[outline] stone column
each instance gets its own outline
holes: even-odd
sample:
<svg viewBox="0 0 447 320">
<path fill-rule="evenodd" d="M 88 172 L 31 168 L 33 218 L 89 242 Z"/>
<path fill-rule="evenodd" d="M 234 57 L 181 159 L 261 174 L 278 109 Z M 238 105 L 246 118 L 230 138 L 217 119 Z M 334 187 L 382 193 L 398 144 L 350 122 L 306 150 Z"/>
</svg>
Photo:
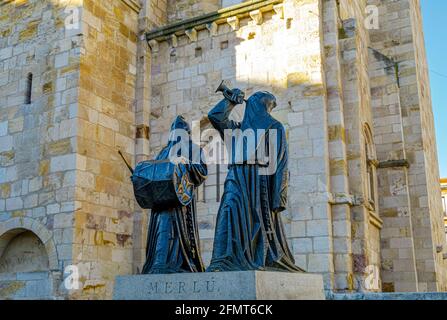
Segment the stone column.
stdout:
<svg viewBox="0 0 447 320">
<path fill-rule="evenodd" d="M 343 32 L 340 36 L 340 43 L 343 54 L 343 85 L 344 115 L 346 126 L 346 139 L 347 143 L 349 188 L 353 198 L 353 206 L 351 212 L 352 256 L 354 279 L 354 287 L 358 291 L 380 290 L 380 281 L 378 271 L 380 267 L 380 241 L 379 234 L 381 226 L 381 221 L 378 215 L 377 201 L 377 197 L 371 197 L 377 193 L 376 186 L 368 183 L 368 169 L 370 157 L 376 157 L 373 153 L 374 145 L 373 141 L 368 142 L 372 125 L 372 119 L 370 99 L 370 90 L 368 70 L 368 57 L 369 35 L 364 25 L 365 15 L 365 2 L 358 1 L 352 2 L 344 1 L 340 11 Z M 371 276 L 375 280 L 370 283 Z"/>
<path fill-rule="evenodd" d="M 331 207 L 333 224 L 333 245 L 335 280 L 334 289 L 344 291 L 353 289 L 353 272 L 351 228 L 351 209 L 352 199 L 349 188 L 348 177 L 345 126 L 342 76 L 340 38 L 339 30 L 340 24 L 338 8 L 335 0 L 325 2 L 324 11 L 324 23 L 325 27 L 324 40 L 326 59 L 324 64 L 325 68 L 328 96 L 328 130 L 331 184 L 331 189 L 334 199 Z"/>
<path fill-rule="evenodd" d="M 135 202 L 128 170 L 116 151 L 121 150 L 129 162 L 134 163 L 135 147 L 135 121 L 134 104 L 136 88 L 136 74 L 139 6 L 133 0 L 107 0 L 99 2 L 91 0 L 83 0 L 84 9 L 82 17 L 83 41 L 80 65 L 78 118 L 77 131 L 77 152 L 83 161 L 77 164 L 78 174 L 75 180 L 77 205 L 74 218 L 73 253 L 73 263 L 80 268 L 80 290 L 73 292 L 72 298 L 85 298 L 90 299 L 111 297 L 115 276 L 132 273 L 134 209 Z"/>
</svg>

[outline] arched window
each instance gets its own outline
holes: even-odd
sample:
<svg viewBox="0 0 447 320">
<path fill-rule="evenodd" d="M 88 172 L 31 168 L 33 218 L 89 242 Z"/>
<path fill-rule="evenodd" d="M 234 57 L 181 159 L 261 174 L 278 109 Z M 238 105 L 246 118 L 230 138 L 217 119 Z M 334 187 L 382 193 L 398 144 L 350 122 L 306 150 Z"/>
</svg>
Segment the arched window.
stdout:
<svg viewBox="0 0 447 320">
<path fill-rule="evenodd" d="M 25 104 L 31 104 L 32 100 L 32 92 L 33 78 L 33 74 L 31 73 L 29 73 L 27 77 L 26 94 L 25 100 Z"/>
<path fill-rule="evenodd" d="M 375 146 L 370 128 L 368 124 L 364 124 L 364 143 L 366 166 L 367 192 L 368 202 L 373 210 L 376 210 L 377 196 L 377 168 L 378 162 L 376 156 Z"/>
</svg>

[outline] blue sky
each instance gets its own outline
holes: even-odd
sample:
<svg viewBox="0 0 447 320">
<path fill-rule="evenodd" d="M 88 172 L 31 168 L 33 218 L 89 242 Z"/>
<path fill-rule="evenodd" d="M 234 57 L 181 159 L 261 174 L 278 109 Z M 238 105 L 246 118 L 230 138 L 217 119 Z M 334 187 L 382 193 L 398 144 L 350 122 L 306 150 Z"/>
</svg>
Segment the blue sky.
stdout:
<svg viewBox="0 0 447 320">
<path fill-rule="evenodd" d="M 424 24 L 426 44 L 430 74 L 431 88 L 436 130 L 440 171 L 441 177 L 447 178 L 447 110 L 446 106 L 447 102 L 447 26 L 446 22 L 447 6 L 447 0 L 421 0 Z"/>
</svg>

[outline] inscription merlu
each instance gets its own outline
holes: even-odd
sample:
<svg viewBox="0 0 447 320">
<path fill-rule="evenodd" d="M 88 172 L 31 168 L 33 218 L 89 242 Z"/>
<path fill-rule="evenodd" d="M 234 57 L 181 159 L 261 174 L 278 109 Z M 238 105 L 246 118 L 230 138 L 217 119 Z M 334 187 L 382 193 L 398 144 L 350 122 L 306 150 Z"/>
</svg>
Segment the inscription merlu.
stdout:
<svg viewBox="0 0 447 320">
<path fill-rule="evenodd" d="M 150 282 L 145 285 L 146 292 L 148 295 L 161 294 L 185 294 L 192 293 L 190 294 L 209 293 L 215 293 L 220 291 L 219 288 L 214 279 L 210 280 L 196 280 L 191 282 L 179 281 L 158 281 Z"/>
</svg>

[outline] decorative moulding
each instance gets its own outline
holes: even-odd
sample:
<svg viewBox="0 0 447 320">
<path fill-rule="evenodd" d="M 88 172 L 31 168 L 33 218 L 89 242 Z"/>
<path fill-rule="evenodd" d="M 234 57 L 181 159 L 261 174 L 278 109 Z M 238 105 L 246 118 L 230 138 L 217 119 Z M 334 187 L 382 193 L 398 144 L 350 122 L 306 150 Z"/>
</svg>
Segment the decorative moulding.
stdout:
<svg viewBox="0 0 447 320">
<path fill-rule="evenodd" d="M 150 40 L 148 43 L 153 53 L 154 52 L 158 52 L 159 50 L 159 44 L 157 40 L 153 39 L 154 40 Z"/>
<path fill-rule="evenodd" d="M 278 4 L 273 6 L 273 10 L 274 10 L 278 18 L 283 19 L 284 19 L 284 4 L 280 3 L 282 4 Z"/>
<path fill-rule="evenodd" d="M 186 30 L 185 29 L 185 34 L 187 35 L 191 42 L 196 42 L 197 40 L 197 30 L 194 28 Z"/>
<path fill-rule="evenodd" d="M 227 23 L 229 24 L 233 31 L 234 30 L 238 30 L 239 28 L 240 22 L 238 17 L 234 16 L 234 17 L 227 18 Z"/>
<path fill-rule="evenodd" d="M 216 36 L 218 32 L 218 26 L 216 22 L 211 22 L 206 24 L 206 28 L 207 28 L 211 36 Z"/>
<path fill-rule="evenodd" d="M 249 14 L 252 20 L 258 25 L 262 24 L 263 20 L 263 16 L 262 12 L 258 9 L 259 10 L 251 11 Z"/>
<path fill-rule="evenodd" d="M 174 34 L 172 34 L 170 40 L 171 46 L 175 48 L 178 46 L 178 37 Z"/>
<path fill-rule="evenodd" d="M 254 16 L 259 22 L 262 17 L 262 13 L 268 12 L 274 10 L 273 6 L 284 3 L 284 0 L 251 0 L 229 7 L 197 17 L 178 22 L 156 29 L 146 31 L 146 40 L 149 41 L 153 39 L 160 41 L 164 41 L 169 40 L 172 34 L 176 34 L 178 36 L 185 34 L 186 30 L 194 29 L 198 32 L 209 29 L 207 30 L 213 33 L 217 32 L 217 26 L 223 24 L 228 23 L 236 31 L 239 27 L 239 19 L 250 18 L 250 13 L 254 13 Z"/>
</svg>

